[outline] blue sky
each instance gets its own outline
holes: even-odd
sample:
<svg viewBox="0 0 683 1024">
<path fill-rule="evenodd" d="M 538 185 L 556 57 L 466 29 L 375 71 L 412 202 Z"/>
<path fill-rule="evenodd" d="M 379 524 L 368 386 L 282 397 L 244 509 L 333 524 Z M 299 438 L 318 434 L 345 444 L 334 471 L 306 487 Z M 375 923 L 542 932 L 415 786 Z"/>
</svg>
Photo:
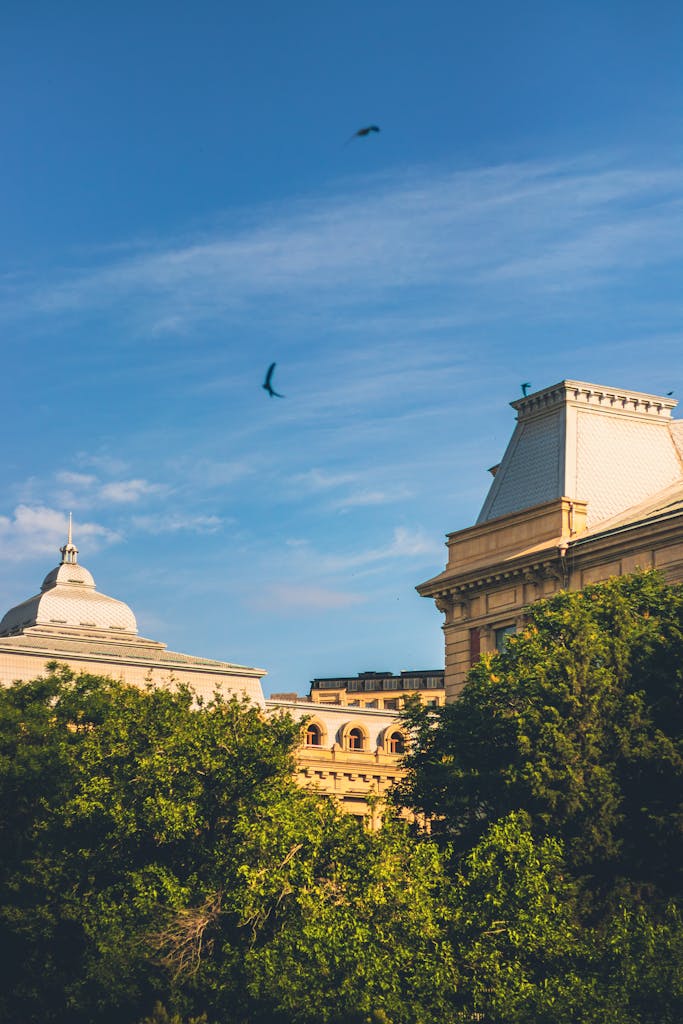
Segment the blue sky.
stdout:
<svg viewBox="0 0 683 1024">
<path fill-rule="evenodd" d="M 266 690 L 305 690 L 312 676 L 443 665 L 441 615 L 413 587 L 444 568 L 444 533 L 473 523 L 515 422 L 510 407 L 525 380 L 538 389 L 566 377 L 654 392 L 683 394 L 682 297 L 683 229 L 681 5 L 673 2 L 392 3 L 215 3 L 23 4 L 9 0 L 0 16 L 0 325 L 3 348 L 4 484 L 0 508 L 0 600 L 3 610 L 34 593 L 57 558 L 69 510 L 74 514 L 76 542 L 100 589 L 131 604 L 141 631 L 175 649 L 267 668 Z M 269 399 L 260 385 L 271 361 L 283 400 Z M 382 132 L 346 144 L 353 131 L 377 123 Z"/>
</svg>

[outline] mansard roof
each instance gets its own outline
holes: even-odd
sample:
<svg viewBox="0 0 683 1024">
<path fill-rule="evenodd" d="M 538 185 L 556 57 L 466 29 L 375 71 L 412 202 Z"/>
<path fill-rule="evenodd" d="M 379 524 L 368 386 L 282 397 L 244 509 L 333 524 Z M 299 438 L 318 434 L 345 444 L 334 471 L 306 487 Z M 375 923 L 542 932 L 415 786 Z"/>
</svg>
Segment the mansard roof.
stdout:
<svg viewBox="0 0 683 1024">
<path fill-rule="evenodd" d="M 559 383 L 510 403 L 517 413 L 517 424 L 478 518 L 477 525 L 562 497 L 587 502 L 587 526 L 589 530 L 643 503 L 668 488 L 683 482 L 683 423 L 670 419 L 677 402 L 671 398 L 565 379 Z"/>
</svg>

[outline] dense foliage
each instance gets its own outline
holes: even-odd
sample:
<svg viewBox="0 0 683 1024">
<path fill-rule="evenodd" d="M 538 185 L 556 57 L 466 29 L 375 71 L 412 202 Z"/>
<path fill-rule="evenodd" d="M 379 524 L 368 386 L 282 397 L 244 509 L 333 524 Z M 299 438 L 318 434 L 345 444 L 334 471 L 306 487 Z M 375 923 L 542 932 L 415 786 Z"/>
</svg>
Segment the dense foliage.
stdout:
<svg viewBox="0 0 683 1024">
<path fill-rule="evenodd" d="M 429 818 L 431 838 L 440 844 L 454 873 L 476 853 L 501 823 L 522 812 L 534 850 L 550 841 L 556 844 L 559 908 L 566 917 L 561 935 L 570 941 L 566 954 L 580 965 L 568 996 L 568 1019 L 582 1020 L 592 999 L 600 1001 L 600 1020 L 658 1021 L 683 1019 L 683 932 L 681 928 L 681 839 L 683 828 L 683 587 L 667 585 L 657 573 L 639 573 L 557 596 L 527 608 L 525 628 L 507 638 L 503 651 L 482 658 L 472 669 L 459 700 L 435 711 L 413 703 L 405 716 L 413 738 L 399 799 Z M 551 986 L 562 974 L 545 959 L 542 972 Z M 546 1020 L 538 1008 L 520 1020 Z M 560 1001 L 548 1021 L 562 1020 Z"/>
<path fill-rule="evenodd" d="M 45 677 L 0 692 L 0 1021 L 16 1024 L 428 1024 L 479 1020 L 494 1024 L 676 1024 L 681 1020 L 683 963 L 679 892 L 683 596 L 650 574 L 555 598 L 530 609 L 526 628 L 501 653 L 476 666 L 459 702 L 437 712 L 414 707 L 408 717 L 414 735 L 402 800 L 431 818 L 427 831 L 388 815 L 383 829 L 373 834 L 327 799 L 297 789 L 291 769 L 300 726 L 285 716 L 268 718 L 247 703 L 218 697 L 202 704 L 186 688 L 141 690 L 53 665 Z"/>
<path fill-rule="evenodd" d="M 199 707 L 185 688 L 141 690 L 53 665 L 49 676 L 0 692 L 0 948 L 0 1019 L 7 1022 L 136 1022 L 143 1019 L 210 1022 L 364 1021 L 370 1019 L 427 1022 L 432 1012 L 449 1019 L 449 998 L 458 978 L 445 930 L 448 882 L 435 844 L 410 842 L 397 822 L 378 834 L 368 833 L 354 818 L 340 814 L 329 800 L 303 793 L 293 782 L 292 750 L 300 730 L 288 717 L 265 718 L 256 707 L 219 697 Z"/>
<path fill-rule="evenodd" d="M 561 838 L 571 870 L 598 896 L 624 883 L 647 891 L 649 897 L 680 896 L 682 883 L 681 832 L 683 821 L 683 588 L 668 586 L 655 572 L 622 577 L 528 607 L 525 629 L 507 638 L 503 652 L 482 659 L 471 672 L 460 699 L 436 713 L 414 706 L 409 715 L 414 740 L 403 797 L 434 819 L 431 834 L 444 836 L 458 849 L 468 850 L 491 823 L 520 808 L 530 815 L 536 834 Z"/>
</svg>

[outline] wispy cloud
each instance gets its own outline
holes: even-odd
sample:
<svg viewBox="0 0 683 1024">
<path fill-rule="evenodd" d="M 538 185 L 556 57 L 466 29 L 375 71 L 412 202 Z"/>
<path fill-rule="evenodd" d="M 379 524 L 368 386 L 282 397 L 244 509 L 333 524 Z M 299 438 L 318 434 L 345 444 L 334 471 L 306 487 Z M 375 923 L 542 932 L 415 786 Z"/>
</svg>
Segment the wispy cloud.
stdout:
<svg viewBox="0 0 683 1024">
<path fill-rule="evenodd" d="M 59 547 L 66 542 L 68 519 L 63 513 L 45 506 L 18 505 L 11 516 L 0 516 L 0 556 L 10 561 L 22 561 L 29 560 L 37 556 L 50 555 L 55 556 Z M 120 536 L 113 530 L 94 522 L 78 522 L 78 541 L 86 544 L 90 553 L 120 540 Z"/>
<path fill-rule="evenodd" d="M 407 560 L 442 554 L 442 545 L 421 529 L 399 526 L 394 528 L 392 539 L 388 544 L 379 547 L 335 553 L 323 552 L 313 549 L 310 545 L 297 541 L 290 545 L 290 550 L 300 570 L 314 573 L 318 575 L 337 574 L 390 562 L 394 560 Z"/>
<path fill-rule="evenodd" d="M 312 492 L 325 491 L 358 481 L 358 473 L 352 472 L 332 472 L 315 467 L 303 473 L 296 474 L 292 483 L 298 488 Z"/>
<path fill-rule="evenodd" d="M 57 482 L 68 486 L 85 487 L 89 487 L 97 482 L 97 478 L 93 475 L 67 471 L 60 471 L 55 474 Z"/>
<path fill-rule="evenodd" d="M 141 531 L 156 534 L 183 532 L 187 531 L 197 533 L 215 533 L 224 526 L 224 520 L 214 515 L 195 515 L 179 513 L 163 513 L 154 515 L 134 516 L 131 520 L 133 527 Z"/>
<path fill-rule="evenodd" d="M 388 504 L 407 499 L 414 493 L 405 486 L 382 487 L 372 486 L 368 483 L 369 472 L 357 472 L 328 471 L 315 467 L 303 473 L 295 474 L 291 482 L 292 491 L 314 495 L 323 495 L 325 499 L 325 507 L 337 511 L 344 511 L 357 508 Z M 334 497 L 329 497 L 332 491 L 342 492 Z M 355 485 L 349 491 L 349 485 Z"/>
<path fill-rule="evenodd" d="M 381 557 L 402 558 L 411 558 L 419 556 L 431 555 L 435 553 L 442 553 L 443 545 L 431 536 L 426 534 L 420 529 L 412 529 L 404 527 L 395 527 L 392 543 L 385 549 L 380 549 Z"/>
<path fill-rule="evenodd" d="M 54 476 L 54 482 L 32 478 L 23 484 L 23 492 L 27 497 L 48 489 L 53 490 L 57 500 L 62 507 L 72 510 L 90 508 L 105 504 L 110 505 L 123 505 L 136 504 L 143 500 L 168 494 L 170 489 L 168 485 L 152 482 L 142 477 L 110 480 L 103 480 L 97 475 L 68 471 L 58 471 Z"/>
<path fill-rule="evenodd" d="M 194 486 L 189 488 L 190 493 L 185 493 L 183 474 L 174 475 L 175 485 L 150 481 L 142 477 L 107 480 L 98 475 L 69 471 L 58 471 L 43 477 L 34 476 L 15 485 L 15 492 L 21 496 L 19 508 L 19 525 L 26 530 L 32 522 L 36 529 L 52 525 L 51 534 L 66 521 L 65 510 L 75 511 L 78 536 L 83 539 L 91 531 L 84 517 L 87 511 L 97 509 L 99 513 L 110 519 L 113 513 L 118 527 L 125 530 L 128 523 L 135 531 L 159 534 L 187 531 L 198 533 L 215 533 L 229 520 L 212 512 L 198 512 Z M 50 511 L 45 503 L 49 495 L 65 512 Z M 167 506 L 168 495 L 174 491 L 174 507 L 171 512 Z M 31 509 L 42 509 L 42 518 L 30 513 Z M 127 518 L 134 507 L 136 513 Z M 50 540 L 48 546 L 53 549 L 54 545 Z"/>
<path fill-rule="evenodd" d="M 118 457 L 110 455 L 106 453 L 94 453 L 82 451 L 76 455 L 76 460 L 79 465 L 95 469 L 99 472 L 111 475 L 120 475 L 125 472 L 128 468 L 126 461 Z M 77 474 L 71 474 L 72 478 Z"/>
<path fill-rule="evenodd" d="M 575 237 L 557 239 L 543 251 L 517 258 L 511 257 L 489 272 L 492 278 L 522 281 L 530 278 L 556 290 L 565 290 L 596 285 L 616 271 L 664 262 L 673 255 L 682 251 L 681 234 L 683 207 L 679 201 L 672 201 L 644 216 L 630 216 L 624 223 L 608 222 L 593 226 L 588 225 Z M 642 244 L 648 239 L 656 244 L 656 251 Z"/>
<path fill-rule="evenodd" d="M 319 586 L 302 584 L 301 585 L 272 583 L 266 585 L 249 602 L 253 607 L 282 615 L 299 614 L 303 611 L 314 612 L 324 612 L 364 603 L 368 598 L 363 594 L 341 591 Z"/>
<path fill-rule="evenodd" d="M 429 311 L 437 319 L 462 313 L 467 288 L 505 284 L 536 294 L 550 289 L 590 289 L 600 279 L 645 265 L 654 266 L 683 252 L 683 234 L 676 228 L 683 189 L 681 171 L 658 167 L 630 167 L 590 158 L 562 163 L 520 163 L 446 173 L 423 167 L 409 174 L 356 184 L 352 189 L 273 210 L 254 211 L 251 227 L 188 241 L 171 241 L 146 252 L 114 257 L 99 269 L 65 273 L 61 280 L 34 284 L 29 292 L 17 292 L 12 308 L 55 313 L 134 303 L 151 333 L 182 330 L 189 319 L 218 313 L 245 317 L 257 301 L 264 316 L 263 299 L 281 301 L 305 296 L 311 313 L 323 301 L 329 319 L 332 306 L 339 310 L 403 291 L 446 286 L 458 304 Z"/>
<path fill-rule="evenodd" d="M 224 459 L 195 454 L 188 456 L 171 458 L 168 463 L 169 470 L 173 472 L 176 479 L 183 479 L 194 488 L 199 487 L 210 490 L 224 488 L 254 474 L 257 470 L 258 462 L 256 455 L 250 458 Z"/>
<path fill-rule="evenodd" d="M 115 481 L 104 484 L 99 491 L 99 496 L 101 500 L 127 504 L 137 502 L 145 496 L 164 493 L 166 489 L 163 485 L 150 483 L 146 479 L 134 479 Z"/>
<path fill-rule="evenodd" d="M 361 490 L 338 498 L 330 502 L 330 507 L 340 511 L 346 511 L 350 509 L 389 504 L 407 500 L 415 493 L 407 487 L 402 487 L 391 490 Z"/>
</svg>

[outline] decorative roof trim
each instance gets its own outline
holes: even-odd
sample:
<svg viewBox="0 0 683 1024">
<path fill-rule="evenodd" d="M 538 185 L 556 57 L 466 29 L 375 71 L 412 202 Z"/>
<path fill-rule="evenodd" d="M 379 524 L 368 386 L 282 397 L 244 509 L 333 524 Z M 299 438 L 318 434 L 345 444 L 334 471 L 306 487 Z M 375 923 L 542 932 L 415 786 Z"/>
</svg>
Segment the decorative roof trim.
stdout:
<svg viewBox="0 0 683 1024">
<path fill-rule="evenodd" d="M 45 658 L 46 660 L 62 662 L 94 662 L 106 664 L 117 669 L 126 665 L 133 665 L 166 671 L 198 672 L 224 676 L 243 676 L 260 679 L 267 674 L 266 670 L 180 654 L 176 652 L 163 651 L 148 657 L 139 653 L 133 654 L 122 645 L 120 651 L 89 650 L 84 643 L 81 650 L 74 644 L 67 650 L 61 647 L 56 648 L 48 643 L 24 644 L 12 644 L 13 640 L 24 639 L 26 634 L 15 637 L 0 637 L 0 652 Z"/>
<path fill-rule="evenodd" d="M 670 419 L 672 410 L 679 404 L 674 398 L 570 380 L 564 380 L 551 386 L 509 403 L 518 413 L 518 420 L 521 421 L 539 413 L 563 406 L 570 402 L 614 412 L 621 412 L 646 416 L 650 418 Z"/>
<path fill-rule="evenodd" d="M 572 538 L 558 539 L 541 551 L 529 552 L 519 556 L 508 564 L 498 563 L 498 567 L 463 575 L 445 573 L 415 587 L 421 596 L 439 599 L 460 599 L 464 596 L 488 589 L 493 585 L 507 584 L 522 579 L 526 582 L 535 582 L 544 578 L 563 579 L 565 560 L 578 555 L 590 565 L 591 550 L 609 544 L 615 538 L 641 530 L 648 532 L 652 526 L 665 535 L 668 527 L 676 537 L 681 526 L 676 521 L 683 517 L 683 509 L 678 508 L 653 516 L 649 516 L 637 521 L 620 525 L 602 532 L 588 533 Z M 650 542 L 650 535 L 643 537 L 645 542 Z"/>
</svg>

